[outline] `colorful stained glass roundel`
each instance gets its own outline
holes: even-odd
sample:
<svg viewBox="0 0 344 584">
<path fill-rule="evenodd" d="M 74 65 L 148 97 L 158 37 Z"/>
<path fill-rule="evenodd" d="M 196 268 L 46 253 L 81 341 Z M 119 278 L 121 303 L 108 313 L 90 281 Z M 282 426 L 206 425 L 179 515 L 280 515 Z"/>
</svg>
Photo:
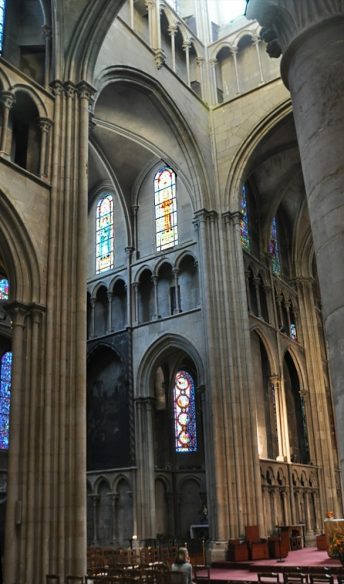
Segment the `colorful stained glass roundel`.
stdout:
<svg viewBox="0 0 344 584">
<path fill-rule="evenodd" d="M 113 198 L 111 194 L 105 194 L 99 201 L 97 205 L 96 226 L 96 273 L 100 273 L 112 269 L 114 266 L 114 235 L 113 212 Z"/>
<path fill-rule="evenodd" d="M 189 453 L 197 451 L 196 413 L 195 398 L 195 389 L 194 382 L 191 376 L 188 372 L 181 370 L 176 375 L 173 395 L 174 399 L 175 448 L 177 453 Z"/>
<path fill-rule="evenodd" d="M 8 449 L 9 445 L 9 422 L 10 410 L 11 388 L 12 366 L 12 352 L 6 352 L 1 359 L 0 382 L 0 449 Z"/>
<path fill-rule="evenodd" d="M 156 174 L 154 180 L 155 206 L 155 216 L 156 248 L 158 252 L 174 246 L 178 244 L 177 208 L 176 199 L 176 176 L 172 169 L 168 167 L 162 167 Z"/>
</svg>

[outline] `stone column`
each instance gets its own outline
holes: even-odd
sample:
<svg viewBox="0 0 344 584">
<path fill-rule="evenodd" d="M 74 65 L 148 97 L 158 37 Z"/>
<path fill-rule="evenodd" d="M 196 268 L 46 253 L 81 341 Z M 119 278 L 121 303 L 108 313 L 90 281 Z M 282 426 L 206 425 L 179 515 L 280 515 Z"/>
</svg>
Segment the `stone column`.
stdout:
<svg viewBox="0 0 344 584">
<path fill-rule="evenodd" d="M 260 75 L 260 83 L 262 84 L 264 83 L 264 79 L 262 66 L 261 59 L 260 50 L 259 48 L 260 40 L 259 36 L 254 36 L 253 39 L 253 44 L 255 45 L 257 57 L 258 64 Z"/>
<path fill-rule="evenodd" d="M 178 28 L 176 23 L 172 24 L 168 27 L 168 31 L 171 39 L 171 46 L 172 64 L 172 68 L 175 73 L 176 71 L 176 64 L 175 43 L 175 38 Z"/>
<path fill-rule="evenodd" d="M 154 275 L 151 277 L 153 283 L 154 289 L 154 310 L 153 319 L 155 320 L 159 318 L 159 308 L 158 289 L 158 276 Z"/>
<path fill-rule="evenodd" d="M 50 78 L 51 56 L 51 45 L 52 31 L 51 27 L 46 25 L 42 25 L 42 34 L 44 42 L 45 48 L 45 52 L 44 75 L 44 84 L 47 89 L 49 84 Z"/>
<path fill-rule="evenodd" d="M 22 445 L 23 441 L 21 420 L 23 407 L 22 403 L 23 395 L 22 388 L 27 370 L 22 365 L 26 363 L 26 352 L 24 348 L 25 333 L 28 310 L 27 306 L 16 304 L 9 309 L 12 320 L 13 337 L 12 342 L 13 361 L 12 366 L 11 397 L 9 442 L 10 444 L 7 481 L 10 487 L 7 492 L 6 513 L 5 546 L 4 581 L 9 584 L 17 582 L 21 568 L 19 560 L 20 546 L 20 536 L 19 532 L 21 521 L 22 508 L 21 475 Z"/>
<path fill-rule="evenodd" d="M 8 127 L 9 113 L 15 102 L 15 96 L 11 92 L 3 91 L 0 95 L 0 99 L 2 104 L 2 108 L 3 116 L 1 132 L 0 153 L 9 156 L 9 152 L 7 150 L 7 141 Z"/>
<path fill-rule="evenodd" d="M 191 41 L 189 40 L 185 41 L 184 41 L 182 46 L 185 52 L 186 64 L 187 80 L 187 84 L 190 88 L 191 84 L 190 71 L 190 55 Z"/>
<path fill-rule="evenodd" d="M 39 125 L 41 132 L 40 160 L 40 167 L 39 174 L 41 178 L 46 178 L 48 175 L 49 147 L 49 137 L 50 131 L 52 124 L 51 120 L 44 118 L 40 118 Z"/>
<path fill-rule="evenodd" d="M 177 314 L 181 312 L 180 304 L 179 299 L 179 275 L 180 271 L 179 268 L 173 268 L 174 277 L 175 293 L 175 303 L 174 314 Z"/>
<path fill-rule="evenodd" d="M 283 80 L 291 92 L 295 122 L 312 229 L 323 307 L 323 312 L 332 386 L 333 401 L 337 424 L 338 445 L 342 475 L 344 470 L 344 344 L 343 340 L 344 318 L 344 203 L 343 193 L 344 173 L 344 110 L 342 100 L 344 93 L 344 49 L 343 45 L 344 3 L 340 0 L 255 0 L 250 0 L 247 13 L 248 18 L 256 18 L 263 27 L 263 38 L 269 40 L 268 51 L 273 57 L 283 53 L 281 67 Z"/>
<path fill-rule="evenodd" d="M 235 71 L 236 77 L 237 90 L 237 94 L 239 94 L 241 93 L 240 84 L 238 67 L 237 58 L 238 48 L 236 47 L 232 47 L 231 49 L 231 53 L 233 57 Z"/>
<path fill-rule="evenodd" d="M 257 306 L 257 311 L 258 313 L 257 315 L 260 319 L 262 316 L 261 306 L 260 295 L 260 288 L 259 290 L 260 282 L 259 277 L 254 277 L 253 280 L 255 291 Z"/>
<path fill-rule="evenodd" d="M 140 540 L 155 538 L 156 534 L 155 521 L 155 495 L 154 472 L 153 422 L 152 417 L 154 399 L 149 397 L 139 397 L 135 399 L 136 413 L 136 431 L 137 471 L 137 505 L 138 535 Z"/>
<path fill-rule="evenodd" d="M 112 329 L 112 302 L 113 292 L 111 291 L 107 291 L 107 333 L 111 333 Z"/>
</svg>

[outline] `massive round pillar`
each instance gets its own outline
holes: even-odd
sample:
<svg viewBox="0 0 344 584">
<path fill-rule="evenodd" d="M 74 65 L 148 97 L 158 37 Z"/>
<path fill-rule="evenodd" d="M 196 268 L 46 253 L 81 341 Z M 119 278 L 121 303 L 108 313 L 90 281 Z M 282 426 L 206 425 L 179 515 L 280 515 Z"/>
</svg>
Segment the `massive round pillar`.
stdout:
<svg viewBox="0 0 344 584">
<path fill-rule="evenodd" d="M 323 312 L 327 344 L 342 475 L 343 480 L 344 473 L 344 255 L 344 0 L 249 0 L 247 14 L 248 18 L 256 18 L 263 27 L 262 36 L 268 43 L 267 50 L 271 56 L 283 55 L 281 66 L 282 77 L 291 94 L 295 121 L 313 236 L 323 307 Z"/>
</svg>

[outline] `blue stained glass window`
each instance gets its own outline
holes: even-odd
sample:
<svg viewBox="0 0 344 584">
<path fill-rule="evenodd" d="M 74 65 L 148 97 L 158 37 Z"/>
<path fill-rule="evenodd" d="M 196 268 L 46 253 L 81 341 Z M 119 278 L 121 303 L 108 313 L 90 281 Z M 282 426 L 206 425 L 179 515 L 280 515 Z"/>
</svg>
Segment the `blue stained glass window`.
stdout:
<svg viewBox="0 0 344 584">
<path fill-rule="evenodd" d="M 195 392 L 194 382 L 191 376 L 188 372 L 181 370 L 176 374 L 173 394 L 174 404 L 175 447 L 177 453 L 189 453 L 197 451 L 196 413 Z"/>
<path fill-rule="evenodd" d="M 156 249 L 159 251 L 178 245 L 177 207 L 176 200 L 176 176 L 172 169 L 168 167 L 163 167 L 156 174 L 154 180 L 155 206 L 155 215 Z"/>
<path fill-rule="evenodd" d="M 291 323 L 290 326 L 290 335 L 291 339 L 296 340 L 297 340 L 297 332 L 296 325 L 293 323 Z"/>
<path fill-rule="evenodd" d="M 0 449 L 8 449 L 9 445 L 9 420 L 10 410 L 11 388 L 12 366 L 12 352 L 6 352 L 2 357 L 1 361 L 0 380 Z"/>
<path fill-rule="evenodd" d="M 5 10 L 6 0 L 0 0 L 0 51 L 2 51 L 3 47 L 4 23 L 5 17 Z"/>
<path fill-rule="evenodd" d="M 240 209 L 242 217 L 240 223 L 240 229 L 241 241 L 243 248 L 249 251 L 250 249 L 249 223 L 248 206 L 248 188 L 246 184 L 242 187 L 241 202 L 241 209 Z"/>
<path fill-rule="evenodd" d="M 97 205 L 96 224 L 96 273 L 98 273 L 112 269 L 114 266 L 114 235 L 113 212 L 113 198 L 111 194 L 105 194 L 99 201 Z"/>
<path fill-rule="evenodd" d="M 276 217 L 274 217 L 272 221 L 271 234 L 269 246 L 269 252 L 271 255 L 272 266 L 272 270 L 275 274 L 279 275 L 281 272 L 280 251 L 278 237 L 278 233 Z"/>
<path fill-rule="evenodd" d="M 0 301 L 3 300 L 8 300 L 9 294 L 9 283 L 7 279 L 5 278 L 0 278 Z"/>
</svg>

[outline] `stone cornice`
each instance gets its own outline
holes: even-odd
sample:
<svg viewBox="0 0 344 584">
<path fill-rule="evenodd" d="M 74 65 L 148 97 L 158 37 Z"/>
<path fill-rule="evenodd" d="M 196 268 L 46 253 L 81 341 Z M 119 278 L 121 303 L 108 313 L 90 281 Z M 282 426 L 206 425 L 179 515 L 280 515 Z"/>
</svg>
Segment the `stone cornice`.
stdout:
<svg viewBox="0 0 344 584">
<path fill-rule="evenodd" d="M 286 51 L 294 40 L 312 27 L 317 25 L 325 20 L 340 16 L 344 16 L 344 0 L 249 0 L 247 11 L 247 18 L 252 19 L 256 19 L 263 28 L 262 33 L 262 37 L 268 44 L 267 49 L 270 56 L 277 57 Z"/>
</svg>

